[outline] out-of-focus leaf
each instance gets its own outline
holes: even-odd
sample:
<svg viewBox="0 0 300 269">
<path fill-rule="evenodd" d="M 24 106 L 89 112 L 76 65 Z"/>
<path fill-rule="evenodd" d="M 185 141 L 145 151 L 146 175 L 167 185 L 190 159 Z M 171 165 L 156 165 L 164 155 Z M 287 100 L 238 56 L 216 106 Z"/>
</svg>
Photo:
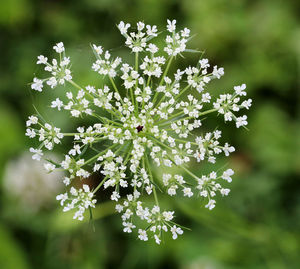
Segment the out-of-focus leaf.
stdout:
<svg viewBox="0 0 300 269">
<path fill-rule="evenodd" d="M 10 233 L 10 232 L 6 227 L 1 224 L 0 225 L 0 268 L 7 269 L 25 269 L 30 268 L 26 258 L 25 254 L 20 246 Z"/>
<path fill-rule="evenodd" d="M 251 130 L 251 138 L 246 138 L 244 134 L 241 138 L 252 149 L 252 158 L 262 167 L 266 170 L 276 174 L 288 173 L 296 168 L 297 140 L 297 135 L 296 126 L 293 126 L 285 112 L 278 107 L 271 103 L 265 103 L 262 105 L 255 105 L 254 111 L 249 118 L 249 127 Z"/>
<path fill-rule="evenodd" d="M 19 24 L 24 21 L 31 19 L 32 16 L 31 11 L 31 2 L 27 0 L 11 0 L 7 1 L 1 1 L 0 16 L 0 24 L 11 26 L 16 25 L 14 24 Z"/>
<path fill-rule="evenodd" d="M 0 143 L 0 176 L 4 165 L 6 161 L 11 155 L 15 153 L 23 147 L 25 138 L 23 129 L 22 129 L 20 120 L 17 118 L 16 114 L 12 111 L 10 107 L 2 104 L 0 104 L 0 138 L 1 136 Z"/>
</svg>

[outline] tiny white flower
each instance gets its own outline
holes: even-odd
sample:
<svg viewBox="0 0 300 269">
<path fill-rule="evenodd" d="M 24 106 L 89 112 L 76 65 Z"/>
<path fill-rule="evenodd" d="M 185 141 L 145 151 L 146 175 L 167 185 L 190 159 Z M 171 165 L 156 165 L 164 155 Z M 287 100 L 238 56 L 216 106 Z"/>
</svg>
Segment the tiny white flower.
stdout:
<svg viewBox="0 0 300 269">
<path fill-rule="evenodd" d="M 189 197 L 193 196 L 193 191 L 192 193 L 191 188 L 184 188 L 183 190 L 184 196 L 188 196 Z"/>
<path fill-rule="evenodd" d="M 27 121 L 26 122 L 26 126 L 29 127 L 30 126 L 38 123 L 38 118 L 35 116 L 29 116 Z"/>
<path fill-rule="evenodd" d="M 172 21 L 168 19 L 167 22 L 167 29 L 170 33 L 171 32 L 175 31 L 176 27 L 176 20 L 172 20 Z"/>
<path fill-rule="evenodd" d="M 27 128 L 29 129 L 26 129 L 26 131 L 25 135 L 31 138 L 33 138 L 37 135 L 36 134 L 35 130 L 31 129 Z"/>
<path fill-rule="evenodd" d="M 41 55 L 37 57 L 38 59 L 37 64 L 46 64 L 48 59 L 48 58 L 42 55 Z"/>
<path fill-rule="evenodd" d="M 234 89 L 237 95 L 242 96 L 246 96 L 246 91 L 245 93 L 246 85 L 247 84 L 243 84 L 240 86 L 235 86 Z"/>
<path fill-rule="evenodd" d="M 52 101 L 51 106 L 52 108 L 56 108 L 56 106 L 59 111 L 62 109 L 60 108 L 63 107 L 63 102 L 58 98 L 57 97 L 55 101 Z"/>
<path fill-rule="evenodd" d="M 156 235 L 154 235 L 155 241 L 157 244 L 160 244 L 161 242 L 160 238 Z"/>
<path fill-rule="evenodd" d="M 101 46 L 97 46 L 94 44 L 93 43 L 93 48 L 98 55 L 101 55 L 103 52 L 103 48 Z"/>
<path fill-rule="evenodd" d="M 31 83 L 31 88 L 37 91 L 42 92 L 43 86 L 43 81 L 37 78 L 34 78 L 33 81 L 32 85 Z"/>
<path fill-rule="evenodd" d="M 61 42 L 57 43 L 54 47 L 53 45 L 53 48 L 57 53 L 62 53 L 64 50 L 64 44 Z"/>
<path fill-rule="evenodd" d="M 230 190 L 231 189 L 223 188 L 220 190 L 220 192 L 222 195 L 223 196 L 227 196 L 229 194 Z"/>
<path fill-rule="evenodd" d="M 244 116 L 238 117 L 237 116 L 236 123 L 236 127 L 238 128 L 242 126 L 246 126 L 248 124 L 247 120 L 247 116 L 245 114 Z"/>
<path fill-rule="evenodd" d="M 182 229 L 181 228 L 176 226 L 175 224 L 171 229 L 172 237 L 174 240 L 178 238 L 178 235 L 182 235 L 183 233 Z"/>
<path fill-rule="evenodd" d="M 139 235 L 138 238 L 143 241 L 147 241 L 148 239 L 148 238 L 147 234 L 145 230 L 139 229 L 138 231 Z"/>
<path fill-rule="evenodd" d="M 55 165 L 50 163 L 45 163 L 44 166 L 47 172 L 51 172 L 55 170 Z"/>
<path fill-rule="evenodd" d="M 208 204 L 204 206 L 210 210 L 212 210 L 215 206 L 216 201 L 214 200 L 209 200 Z"/>
<path fill-rule="evenodd" d="M 128 23 L 126 24 L 122 21 L 121 21 L 118 26 L 119 29 L 122 35 L 124 35 L 128 32 L 127 31 L 130 26 L 130 24 Z"/>
<path fill-rule="evenodd" d="M 70 184 L 70 178 L 66 177 L 64 177 L 63 183 L 67 186 Z"/>
<path fill-rule="evenodd" d="M 227 169 L 227 170 L 223 172 L 222 178 L 230 183 L 231 181 L 232 183 L 232 179 L 231 176 L 234 175 L 234 171 L 231 169 Z"/>
<path fill-rule="evenodd" d="M 30 148 L 30 152 L 35 154 L 32 156 L 33 161 L 34 160 L 40 161 L 40 160 L 43 155 L 43 153 L 41 149 L 38 149 Z"/>
</svg>

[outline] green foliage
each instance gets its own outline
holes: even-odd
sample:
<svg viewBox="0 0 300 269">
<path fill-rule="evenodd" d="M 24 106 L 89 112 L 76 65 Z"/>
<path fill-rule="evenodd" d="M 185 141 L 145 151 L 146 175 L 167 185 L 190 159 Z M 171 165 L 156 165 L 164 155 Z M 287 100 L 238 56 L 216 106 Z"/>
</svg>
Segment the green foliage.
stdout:
<svg viewBox="0 0 300 269">
<path fill-rule="evenodd" d="M 27 269 L 29 268 L 24 251 L 19 244 L 13 237 L 10 232 L 7 228 L 1 225 L 0 226 L 0 266 L 1 268 L 12 269 L 18 268 L 19 269 Z"/>
</svg>

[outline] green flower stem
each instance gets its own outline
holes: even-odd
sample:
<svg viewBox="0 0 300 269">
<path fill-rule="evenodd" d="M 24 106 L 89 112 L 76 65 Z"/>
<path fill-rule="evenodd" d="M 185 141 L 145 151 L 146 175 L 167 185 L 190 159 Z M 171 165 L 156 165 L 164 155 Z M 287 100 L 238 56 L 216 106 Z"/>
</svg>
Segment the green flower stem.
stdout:
<svg viewBox="0 0 300 269">
<path fill-rule="evenodd" d="M 138 60 L 139 54 L 137 51 L 135 54 L 135 71 L 138 71 Z"/>
<path fill-rule="evenodd" d="M 180 167 L 195 179 L 198 181 L 199 178 L 197 176 L 184 166 L 182 165 L 177 165 L 172 157 L 168 154 L 167 153 L 168 158 L 176 165 Z"/>
<path fill-rule="evenodd" d="M 138 115 L 138 103 L 135 99 L 135 95 L 133 91 L 133 88 L 130 88 L 130 90 L 132 102 L 134 106 L 136 115 Z M 139 66 L 139 54 L 137 51 L 135 54 L 135 71 L 138 72 Z M 136 82 L 135 89 L 137 89 L 138 85 L 138 79 Z"/>
<path fill-rule="evenodd" d="M 189 142 L 194 145 L 199 145 L 195 142 L 187 141 L 180 139 L 175 138 L 176 141 L 180 142 L 185 143 Z"/>
<path fill-rule="evenodd" d="M 108 175 L 104 177 L 104 178 L 93 191 L 93 193 L 94 195 L 105 182 L 109 176 Z"/>
<path fill-rule="evenodd" d="M 155 200 L 157 206 L 159 206 L 159 203 L 156 191 L 156 187 L 154 186 L 153 188 L 153 192 Z"/>
<path fill-rule="evenodd" d="M 88 92 L 85 88 L 80 87 L 80 85 L 79 85 L 72 80 L 68 81 L 75 87 L 80 90 L 84 90 L 84 92 L 92 99 L 90 100 L 94 100 L 94 96 Z M 116 112 L 119 113 L 121 116 L 121 113 L 116 109 L 115 108 L 113 105 L 112 107 L 113 110 L 112 110 L 107 110 L 115 116 L 117 117 L 116 113 L 115 113 Z M 99 98 L 99 95 L 95 95 L 98 96 Z M 114 110 L 116 111 L 114 112 L 115 111 L 113 111 Z"/>
<path fill-rule="evenodd" d="M 218 109 L 214 108 L 215 109 L 211 109 L 203 112 L 199 114 L 199 118 L 201 116 L 203 116 L 210 113 L 216 112 Z"/>
<path fill-rule="evenodd" d="M 167 74 L 173 59 L 173 56 L 171 56 L 168 63 L 166 68 L 164 72 L 160 82 L 159 85 L 160 87 L 163 84 L 164 80 L 164 78 Z M 159 93 L 157 91 L 154 95 L 153 100 L 154 101 L 152 101 L 154 105 L 155 105 L 155 103 Z M 155 107 L 157 106 L 155 106 L 153 106 Z"/>
<path fill-rule="evenodd" d="M 135 112 L 138 112 L 136 110 L 137 106 L 135 104 L 135 99 L 133 89 L 131 86 L 130 91 L 130 92 L 132 103 L 134 107 Z"/>
<path fill-rule="evenodd" d="M 116 154 L 121 151 L 128 145 L 131 143 L 130 140 L 129 142 L 122 145 L 114 152 Z"/>
<path fill-rule="evenodd" d="M 94 100 L 94 96 L 90 93 L 84 88 L 82 87 L 72 80 L 68 81 L 75 87 L 80 90 L 82 90 L 92 99 L 90 100 Z M 93 94 L 97 97 L 101 97 L 97 94 Z"/>
<path fill-rule="evenodd" d="M 182 165 L 178 165 L 190 175 L 197 180 L 198 178 L 197 176 L 190 171 L 185 167 Z M 166 145 L 158 140 L 154 138 L 158 144 L 159 144 L 163 146 L 171 151 L 172 151 L 172 148 Z M 168 154 L 167 153 L 168 158 L 176 165 L 176 164 L 173 158 Z"/>
<path fill-rule="evenodd" d="M 93 209 L 93 218 L 94 220 L 98 220 L 105 217 L 116 214 L 115 207 L 115 201 L 106 201 L 108 202 L 104 202 L 96 206 L 97 207 Z M 89 221 L 88 218 L 86 218 L 82 221 Z"/>
<path fill-rule="evenodd" d="M 161 126 L 170 123 L 168 122 L 175 118 L 182 115 L 183 114 L 185 113 L 182 111 L 181 111 L 177 113 L 171 117 L 165 120 L 165 119 L 161 121 L 160 120 L 157 124 Z"/>
<path fill-rule="evenodd" d="M 166 96 L 165 94 L 164 94 L 157 104 L 156 107 L 158 108 L 161 103 L 165 100 Z M 175 83 L 175 80 L 170 87 L 173 88 L 173 87 Z"/>
<path fill-rule="evenodd" d="M 147 169 L 152 182 L 154 182 L 153 176 L 151 170 L 150 164 L 149 162 L 148 155 L 146 154 L 144 159 L 146 162 Z M 159 207 L 159 203 L 156 191 L 156 188 L 153 184 L 153 193 L 157 207 L 158 205 Z M 145 165 L 144 161 L 143 164 L 144 165 Z"/>
<path fill-rule="evenodd" d="M 139 54 L 137 51 L 135 54 L 135 71 L 138 71 L 138 60 Z"/>
<path fill-rule="evenodd" d="M 96 137 L 95 138 L 95 142 L 92 143 L 92 144 L 96 142 L 99 142 L 103 140 L 107 139 L 107 136 L 103 137 L 98 137 L 100 138 Z"/>
<path fill-rule="evenodd" d="M 159 123 L 157 124 L 161 127 L 163 126 L 171 123 L 170 120 L 171 120 L 179 116 L 184 112 L 182 111 L 181 111 L 170 118 L 164 121 L 157 122 Z M 207 114 L 212 113 L 217 111 L 219 109 L 214 109 L 216 108 L 205 111 L 201 113 L 199 113 L 199 117 L 198 118 Z M 178 120 L 191 119 L 195 118 L 195 119 L 197 118 L 193 117 L 187 116 L 189 117 L 183 117 Z M 178 121 L 172 121 L 172 123 L 175 123 Z"/>
<path fill-rule="evenodd" d="M 72 80 L 67 81 L 75 87 L 79 89 L 80 90 L 82 90 L 82 87 L 81 87 L 76 83 Z"/>
<path fill-rule="evenodd" d="M 105 182 L 109 176 L 109 175 L 105 176 L 104 178 L 98 185 L 93 192 L 94 195 Z M 128 142 L 130 143 L 125 144 L 117 149 L 115 152 L 116 155 L 119 151 L 120 151 L 126 146 L 130 144 L 132 142 Z"/>
<path fill-rule="evenodd" d="M 123 99 L 122 99 L 119 91 L 115 84 L 114 80 L 109 76 L 108 76 L 112 85 L 114 89 L 120 96 L 120 100 L 122 104 L 124 104 L 123 101 Z"/>
<path fill-rule="evenodd" d="M 79 135 L 82 133 L 62 133 L 63 136 L 72 136 Z"/>
<path fill-rule="evenodd" d="M 146 88 L 147 87 L 150 85 L 151 77 L 150 75 L 147 80 Z"/>
<path fill-rule="evenodd" d="M 76 88 L 80 90 L 84 90 L 89 96 L 93 98 L 93 96 L 91 94 L 81 87 L 76 83 L 72 80 L 67 81 L 74 86 Z"/>
<path fill-rule="evenodd" d="M 112 108 L 113 109 L 107 110 L 107 111 L 112 114 L 117 118 L 118 118 L 117 112 L 120 116 L 122 116 L 121 112 L 117 110 L 113 105 Z"/>
<path fill-rule="evenodd" d="M 93 116 L 98 119 L 102 121 L 104 124 L 106 120 L 107 121 L 110 122 L 113 124 L 117 125 L 119 127 L 123 127 L 123 126 L 122 124 L 112 120 L 105 118 L 107 117 L 102 117 L 96 114 L 92 113 L 92 117 Z"/>
<path fill-rule="evenodd" d="M 151 137 L 152 139 L 156 141 L 156 144 L 157 142 L 160 146 L 161 145 L 166 148 L 170 150 L 171 152 L 172 150 L 172 148 L 163 143 L 157 139 L 152 136 Z"/>
<path fill-rule="evenodd" d="M 176 123 L 183 120 L 195 119 L 199 119 L 197 118 L 196 118 L 193 116 L 184 116 L 186 117 L 182 117 L 177 120 L 173 121 L 169 121 L 171 120 L 169 118 L 168 121 L 164 122 L 163 123 L 158 126 L 161 127 L 162 127 L 171 123 Z"/>
<path fill-rule="evenodd" d="M 190 85 L 187 85 L 177 96 L 176 95 L 174 99 L 176 100 L 174 101 L 178 100 L 179 97 L 185 92 L 189 89 Z"/>
<path fill-rule="evenodd" d="M 126 158 L 124 160 L 124 164 L 125 166 L 128 162 L 131 154 L 131 149 L 132 151 L 133 145 L 131 141 L 130 142 L 130 146 L 127 152 Z"/>
<path fill-rule="evenodd" d="M 96 155 L 91 158 L 85 162 L 82 166 L 84 166 L 95 160 L 103 154 L 110 149 L 112 149 L 116 147 L 117 145 L 118 147 L 118 144 L 114 144 L 110 146 Z"/>
<path fill-rule="evenodd" d="M 175 56 L 171 56 L 168 63 L 166 68 L 161 79 L 159 86 L 161 86 L 163 83 L 164 82 L 164 78 L 167 74 L 171 64 L 174 57 Z"/>
</svg>

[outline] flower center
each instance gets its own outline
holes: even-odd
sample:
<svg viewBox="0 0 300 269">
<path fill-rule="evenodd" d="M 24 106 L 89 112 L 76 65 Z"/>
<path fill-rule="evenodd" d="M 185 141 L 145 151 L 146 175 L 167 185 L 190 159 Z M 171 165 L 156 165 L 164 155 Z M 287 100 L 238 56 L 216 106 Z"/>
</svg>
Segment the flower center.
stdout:
<svg viewBox="0 0 300 269">
<path fill-rule="evenodd" d="M 138 132 L 138 133 L 142 131 L 144 127 L 145 126 L 138 125 L 136 128 Z"/>
</svg>

